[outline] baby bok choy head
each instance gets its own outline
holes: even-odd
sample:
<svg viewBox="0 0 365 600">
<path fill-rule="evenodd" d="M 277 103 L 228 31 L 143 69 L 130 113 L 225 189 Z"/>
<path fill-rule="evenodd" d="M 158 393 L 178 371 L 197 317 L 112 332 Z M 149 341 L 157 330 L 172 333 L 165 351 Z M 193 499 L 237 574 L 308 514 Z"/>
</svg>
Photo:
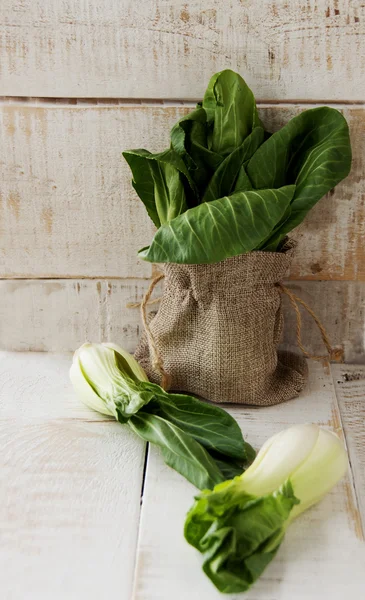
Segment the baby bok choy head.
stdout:
<svg viewBox="0 0 365 600">
<path fill-rule="evenodd" d="M 150 401 L 153 396 L 149 391 L 141 390 L 139 382 L 147 382 L 148 378 L 142 368 L 134 358 L 120 347 L 110 343 L 102 344 L 85 343 L 75 352 L 70 372 L 71 381 L 82 402 L 98 412 L 113 416 L 121 422 L 125 422 L 129 417 L 138 412 L 140 408 Z"/>
<path fill-rule="evenodd" d="M 254 450 L 244 440 L 238 424 L 228 413 L 219 407 L 204 403 L 197 399 L 188 395 L 168 393 L 158 385 L 149 382 L 143 369 L 130 354 L 115 344 L 106 344 L 86 343 L 75 352 L 70 372 L 70 378 L 76 392 L 84 403 L 91 408 L 103 414 L 113 416 L 121 423 L 126 425 L 141 438 L 159 447 L 166 463 L 200 489 L 212 489 L 215 485 L 239 474 L 251 463 L 255 456 Z"/>
<path fill-rule="evenodd" d="M 263 446 L 251 466 L 240 476 L 215 486 L 214 491 L 205 491 L 197 497 L 195 504 L 188 514 L 185 525 L 185 538 L 204 555 L 203 570 L 221 592 L 230 593 L 244 592 L 254 583 L 277 552 L 289 523 L 299 514 L 320 500 L 345 474 L 347 467 L 347 455 L 343 445 L 336 435 L 317 426 L 308 424 L 291 427 L 272 437 Z"/>
</svg>

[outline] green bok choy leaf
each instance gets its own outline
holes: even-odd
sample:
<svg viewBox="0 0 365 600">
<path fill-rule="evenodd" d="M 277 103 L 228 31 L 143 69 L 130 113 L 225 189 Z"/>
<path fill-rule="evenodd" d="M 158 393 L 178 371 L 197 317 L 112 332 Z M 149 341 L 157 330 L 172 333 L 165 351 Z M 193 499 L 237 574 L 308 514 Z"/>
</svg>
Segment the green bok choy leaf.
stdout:
<svg viewBox="0 0 365 600">
<path fill-rule="evenodd" d="M 212 263 L 253 250 L 277 251 L 289 232 L 302 222 L 308 212 L 323 196 L 348 175 L 351 165 L 351 149 L 347 122 L 338 110 L 328 107 L 320 107 L 304 111 L 275 133 L 266 132 L 259 118 L 253 94 L 239 74 L 226 70 L 213 75 L 209 83 L 203 101 L 189 114 L 185 116 L 172 128 L 170 149 L 154 155 L 145 150 L 133 150 L 123 153 L 133 172 L 133 184 L 158 230 L 149 247 L 141 249 L 139 255 L 150 262 L 201 263 Z"/>
<path fill-rule="evenodd" d="M 264 239 L 271 233 L 275 225 L 283 216 L 289 206 L 295 190 L 295 186 L 287 186 L 279 189 L 264 189 L 257 191 L 237 192 L 214 201 L 203 203 L 197 207 L 189 210 L 170 222 L 165 224 L 158 230 L 150 247 L 143 249 L 138 253 L 140 257 L 153 262 L 169 262 L 169 257 L 173 255 L 175 263 L 211 263 L 221 261 L 228 257 L 251 251 Z"/>
<path fill-rule="evenodd" d="M 227 478 L 227 472 L 234 476 L 240 473 L 253 459 L 255 454 L 253 450 L 243 439 L 241 431 L 235 420 L 221 408 L 201 402 L 195 398 L 185 395 L 167 393 L 159 386 L 149 382 L 142 368 L 130 354 L 115 344 L 83 344 L 75 354 L 69 375 L 76 392 L 87 406 L 103 414 L 110 415 L 127 426 L 142 438 L 160 448 L 166 463 L 185 477 L 199 489 L 210 489 Z"/>
<path fill-rule="evenodd" d="M 194 505 L 188 514 L 185 525 L 185 536 L 188 542 L 203 554 L 203 570 L 217 588 L 223 593 L 235 593 L 247 591 L 258 578 L 275 555 L 283 539 L 286 530 L 291 521 L 302 512 L 323 498 L 343 476 L 347 469 L 348 461 L 344 446 L 334 434 L 315 425 L 298 425 L 285 430 L 269 439 L 261 449 L 253 463 L 241 476 L 217 485 L 213 491 L 205 491 L 198 496 Z"/>
</svg>

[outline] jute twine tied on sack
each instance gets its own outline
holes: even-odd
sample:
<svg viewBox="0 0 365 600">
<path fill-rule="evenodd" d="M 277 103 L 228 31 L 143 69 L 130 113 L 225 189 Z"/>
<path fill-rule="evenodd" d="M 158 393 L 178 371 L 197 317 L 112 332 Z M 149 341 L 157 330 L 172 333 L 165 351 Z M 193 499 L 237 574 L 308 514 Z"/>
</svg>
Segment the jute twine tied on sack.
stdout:
<svg viewBox="0 0 365 600">
<path fill-rule="evenodd" d="M 318 361 L 331 360 L 329 361 L 343 362 L 343 349 L 332 347 L 326 330 L 318 317 L 305 301 L 303 300 L 292 291 L 281 283 L 277 283 L 276 286 L 281 293 L 287 296 L 296 314 L 296 339 L 298 346 L 306 358 L 312 359 Z M 160 273 L 153 278 L 149 287 L 142 301 L 134 303 L 128 303 L 127 308 L 141 308 L 141 316 L 150 349 L 152 366 L 159 374 L 161 378 L 161 387 L 167 391 L 171 388 L 171 377 L 164 367 L 164 363 L 150 327 L 147 316 L 147 305 L 151 305 L 159 303 L 161 298 L 151 300 L 151 296 L 156 286 L 165 276 L 164 273 Z M 328 355 L 314 355 L 306 350 L 303 344 L 302 337 L 302 318 L 298 304 L 302 306 L 314 320 L 320 332 L 322 340 L 327 350 Z"/>
<path fill-rule="evenodd" d="M 157 283 L 164 278 L 164 274 L 160 273 L 154 277 L 141 303 L 137 304 L 141 309 L 141 315 L 148 341 L 151 353 L 152 363 L 153 368 L 161 375 L 161 387 L 166 391 L 170 389 L 171 383 L 171 376 L 166 372 L 162 358 L 157 346 L 153 335 L 152 334 L 148 321 L 146 308 L 147 304 L 154 304 L 160 301 L 160 298 L 153 300 L 149 300 Z"/>
</svg>

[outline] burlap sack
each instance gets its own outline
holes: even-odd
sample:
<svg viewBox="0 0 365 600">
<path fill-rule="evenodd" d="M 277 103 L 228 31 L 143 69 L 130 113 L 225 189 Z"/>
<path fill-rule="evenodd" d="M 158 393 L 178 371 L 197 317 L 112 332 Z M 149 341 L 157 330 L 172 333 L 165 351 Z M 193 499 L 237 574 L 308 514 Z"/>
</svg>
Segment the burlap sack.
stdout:
<svg viewBox="0 0 365 600">
<path fill-rule="evenodd" d="M 215 402 L 239 403 L 254 405 L 273 405 L 290 399 L 298 395 L 305 385 L 307 374 L 307 365 L 304 357 L 291 353 L 277 351 L 283 327 L 283 320 L 280 289 L 275 285 L 283 279 L 291 262 L 294 246 L 293 242 L 287 242 L 281 252 L 254 252 L 227 259 L 219 263 L 206 265 L 189 265 L 167 264 L 163 266 L 165 278 L 163 295 L 158 312 L 150 322 L 149 327 L 165 368 L 171 379 L 170 389 L 193 394 Z M 145 370 L 151 381 L 161 384 L 161 375 L 152 367 L 148 340 L 144 334 L 136 351 L 135 356 Z"/>
</svg>

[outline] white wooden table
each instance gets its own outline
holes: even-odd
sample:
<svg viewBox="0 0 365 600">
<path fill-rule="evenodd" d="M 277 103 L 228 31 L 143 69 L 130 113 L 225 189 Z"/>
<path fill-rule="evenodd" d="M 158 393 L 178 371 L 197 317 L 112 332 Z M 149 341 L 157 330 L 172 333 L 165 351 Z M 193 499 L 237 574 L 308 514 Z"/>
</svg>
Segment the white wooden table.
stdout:
<svg viewBox="0 0 365 600">
<path fill-rule="evenodd" d="M 104 598 L 126 600 L 214 600 L 222 597 L 202 573 L 200 556 L 183 540 L 184 517 L 193 500 L 195 488 L 165 465 L 155 449 L 149 449 L 126 428 L 83 407 L 75 397 L 68 379 L 71 354 L 0 352 L 0 563 L 2 600 L 100 600 Z M 363 536 L 365 517 L 365 366 L 329 366 L 311 363 L 309 385 L 298 399 L 276 407 L 258 409 L 239 407 L 230 410 L 240 424 L 248 441 L 258 448 L 268 436 L 294 423 L 315 422 L 336 431 L 347 443 L 351 466 L 348 475 L 325 500 L 292 525 L 278 554 L 259 581 L 243 598 L 251 600 L 318 600 L 323 598 L 357 600 L 365 596 L 365 546 Z"/>
</svg>

